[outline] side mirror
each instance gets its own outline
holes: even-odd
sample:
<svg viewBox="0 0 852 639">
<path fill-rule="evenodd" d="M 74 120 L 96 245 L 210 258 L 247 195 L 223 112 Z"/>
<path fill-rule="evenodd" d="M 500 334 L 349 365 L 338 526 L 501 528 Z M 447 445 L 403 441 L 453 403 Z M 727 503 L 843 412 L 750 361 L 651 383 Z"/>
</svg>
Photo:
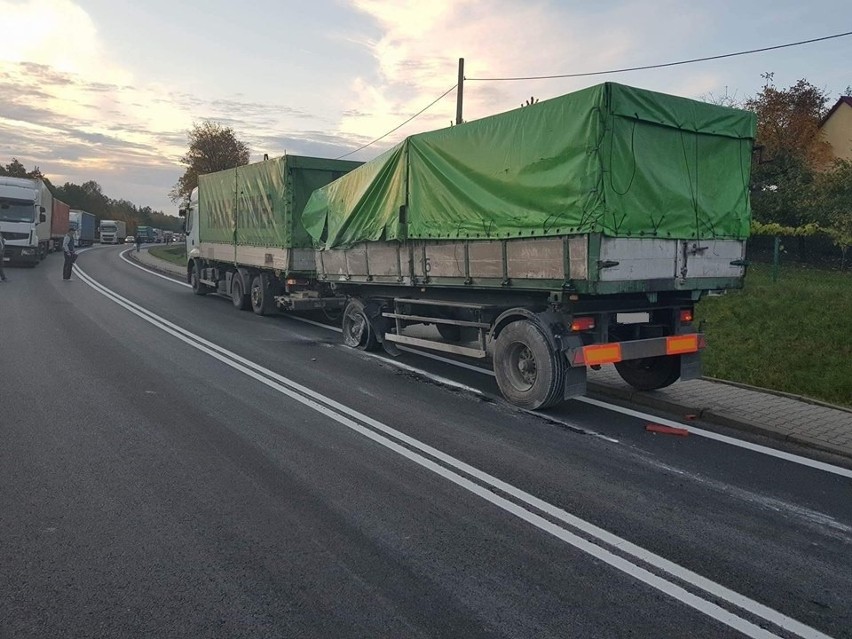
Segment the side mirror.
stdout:
<svg viewBox="0 0 852 639">
<path fill-rule="evenodd" d="M 187 211 L 187 209 L 185 208 L 181 208 L 180 210 L 179 208 L 178 215 L 180 217 L 186 217 Z"/>
<path fill-rule="evenodd" d="M 46 213 L 46 208 L 44 206 L 40 206 L 40 212 L 42 213 Z"/>
<path fill-rule="evenodd" d="M 46 216 L 44 212 L 43 211 L 41 214 L 40 212 L 39 219 L 40 223 L 42 223 L 46 222 Z M 42 208 L 42 212 L 44 209 L 44 207 L 40 207 Z"/>
</svg>

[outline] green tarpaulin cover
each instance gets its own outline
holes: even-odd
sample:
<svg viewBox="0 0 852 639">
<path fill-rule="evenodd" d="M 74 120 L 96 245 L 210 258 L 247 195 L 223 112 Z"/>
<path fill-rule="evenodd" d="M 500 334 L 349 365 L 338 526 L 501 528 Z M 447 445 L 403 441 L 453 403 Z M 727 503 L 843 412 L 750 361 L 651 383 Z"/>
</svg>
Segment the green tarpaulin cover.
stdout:
<svg viewBox="0 0 852 639">
<path fill-rule="evenodd" d="M 715 238 L 746 238 L 751 223 L 748 190 L 755 117 L 748 112 L 611 83 L 606 83 L 527 107 L 453 127 L 412 136 L 384 154 L 313 194 L 303 213 L 304 227 L 323 249 L 367 241 L 402 239 L 487 239 L 597 233 L 612 237 Z"/>
<path fill-rule="evenodd" d="M 199 236 L 201 241 L 256 246 L 284 248 L 310 248 L 313 241 L 302 224 L 301 213 L 312 192 L 361 165 L 357 162 L 294 156 L 285 156 L 210 174 L 199 176 Z"/>
</svg>

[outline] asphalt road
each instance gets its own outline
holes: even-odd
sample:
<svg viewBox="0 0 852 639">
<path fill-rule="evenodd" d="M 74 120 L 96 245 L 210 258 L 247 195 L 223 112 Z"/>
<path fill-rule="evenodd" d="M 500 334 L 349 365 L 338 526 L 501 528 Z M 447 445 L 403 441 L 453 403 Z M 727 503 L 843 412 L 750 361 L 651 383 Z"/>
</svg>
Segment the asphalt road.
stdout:
<svg viewBox="0 0 852 639">
<path fill-rule="evenodd" d="M 419 373 L 341 346 L 334 331 L 284 317 L 263 318 L 233 309 L 228 299 L 194 296 L 188 288 L 144 272 L 120 259 L 118 246 L 82 253 L 73 281 L 61 282 L 61 256 L 53 255 L 35 269 L 6 269 L 10 282 L 0 285 L 0 637 L 791 637 L 852 637 L 852 478 L 847 470 L 816 467 L 703 438 L 654 435 L 645 431 L 647 421 L 577 401 L 562 405 L 545 419 L 488 399 L 497 391 L 492 377 L 406 353 L 402 363 L 486 393 L 445 386 Z"/>
</svg>

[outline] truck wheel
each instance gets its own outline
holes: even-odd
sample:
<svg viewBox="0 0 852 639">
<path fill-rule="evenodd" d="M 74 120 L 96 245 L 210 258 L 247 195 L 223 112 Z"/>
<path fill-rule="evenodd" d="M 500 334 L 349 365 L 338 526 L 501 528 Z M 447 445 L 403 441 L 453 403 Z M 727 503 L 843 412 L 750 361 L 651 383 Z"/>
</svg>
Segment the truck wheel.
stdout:
<svg viewBox="0 0 852 639">
<path fill-rule="evenodd" d="M 457 343 L 461 341 L 462 335 L 461 326 L 437 323 L 435 325 L 442 339 L 448 342 Z"/>
<path fill-rule="evenodd" d="M 208 292 L 208 286 L 201 282 L 200 271 L 198 264 L 194 264 L 190 280 L 191 286 L 195 295 L 206 295 Z"/>
<path fill-rule="evenodd" d="M 255 313 L 262 316 L 273 314 L 275 310 L 275 306 L 267 274 L 258 274 L 253 278 L 250 290 L 250 301 L 252 309 Z"/>
<path fill-rule="evenodd" d="M 567 367 L 567 362 L 563 354 L 554 350 L 542 330 L 534 323 L 528 320 L 519 320 L 510 324 L 503 329 L 495 343 L 494 360 L 494 369 L 498 385 L 504 397 L 511 403 L 520 407 L 533 410 L 550 407 L 562 401 Z"/>
<path fill-rule="evenodd" d="M 364 309 L 364 304 L 359 300 L 353 298 L 348 303 L 343 313 L 342 328 L 344 343 L 349 347 L 367 351 L 374 351 L 378 349 L 379 343 Z"/>
<path fill-rule="evenodd" d="M 659 389 L 669 386 L 680 378 L 680 355 L 672 355 L 622 361 L 615 364 L 615 368 L 624 381 L 636 389 L 642 391 Z"/>
<path fill-rule="evenodd" d="M 241 311 L 246 310 L 249 308 L 251 301 L 249 295 L 244 292 L 244 286 L 241 274 L 237 274 L 232 280 L 231 291 L 231 297 L 233 305 L 236 309 Z"/>
</svg>

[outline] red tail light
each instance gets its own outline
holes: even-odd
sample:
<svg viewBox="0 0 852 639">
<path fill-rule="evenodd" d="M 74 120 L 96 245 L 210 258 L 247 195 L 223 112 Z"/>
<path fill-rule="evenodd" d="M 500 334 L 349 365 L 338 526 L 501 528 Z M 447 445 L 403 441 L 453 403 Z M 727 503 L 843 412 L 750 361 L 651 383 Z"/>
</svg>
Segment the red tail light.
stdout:
<svg viewBox="0 0 852 639">
<path fill-rule="evenodd" d="M 693 309 L 680 309 L 680 323 L 684 324 L 692 322 L 694 318 Z"/>
<path fill-rule="evenodd" d="M 576 332 L 583 331 L 592 330 L 595 326 L 595 317 L 575 317 L 572 321 L 571 326 L 571 330 Z"/>
</svg>

